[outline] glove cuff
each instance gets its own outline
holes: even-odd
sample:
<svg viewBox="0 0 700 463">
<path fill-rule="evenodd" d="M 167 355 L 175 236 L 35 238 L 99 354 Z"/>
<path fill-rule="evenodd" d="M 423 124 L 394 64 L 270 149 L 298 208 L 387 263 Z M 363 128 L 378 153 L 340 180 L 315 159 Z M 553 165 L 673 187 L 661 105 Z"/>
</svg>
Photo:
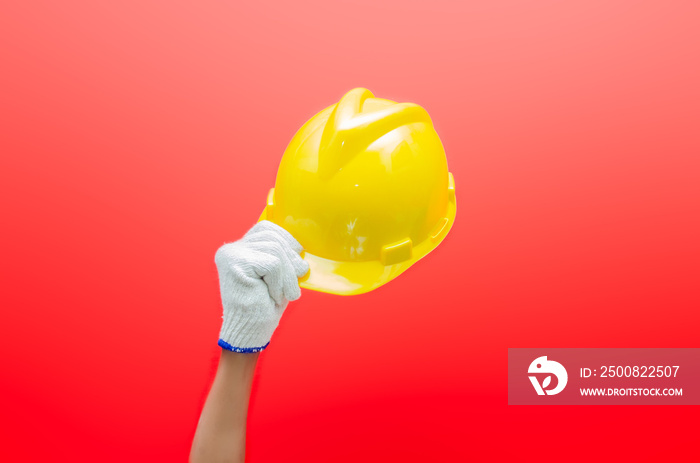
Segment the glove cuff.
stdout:
<svg viewBox="0 0 700 463">
<path fill-rule="evenodd" d="M 221 329 L 218 345 L 225 349 L 239 353 L 253 353 L 260 352 L 268 346 L 272 335 L 280 320 L 256 320 L 252 317 L 237 313 L 232 314 L 226 314 Z"/>
<path fill-rule="evenodd" d="M 245 348 L 232 346 L 232 345 L 222 339 L 219 339 L 218 344 L 222 348 L 233 352 L 240 353 L 255 353 L 260 352 L 266 348 L 270 344 L 268 343 L 260 347 L 249 347 Z"/>
</svg>

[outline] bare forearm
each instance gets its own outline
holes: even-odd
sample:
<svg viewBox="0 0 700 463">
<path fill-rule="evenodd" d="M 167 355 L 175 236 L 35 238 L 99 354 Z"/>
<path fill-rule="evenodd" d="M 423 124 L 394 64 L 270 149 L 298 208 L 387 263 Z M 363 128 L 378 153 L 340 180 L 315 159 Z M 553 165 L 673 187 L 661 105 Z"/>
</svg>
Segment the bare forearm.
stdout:
<svg viewBox="0 0 700 463">
<path fill-rule="evenodd" d="M 194 438 L 190 458 L 191 463 L 212 462 L 243 462 L 245 457 L 246 422 L 248 406 L 254 372 L 258 357 L 258 353 L 250 353 L 242 354 L 223 350 L 215 379 L 203 409 Z"/>
</svg>

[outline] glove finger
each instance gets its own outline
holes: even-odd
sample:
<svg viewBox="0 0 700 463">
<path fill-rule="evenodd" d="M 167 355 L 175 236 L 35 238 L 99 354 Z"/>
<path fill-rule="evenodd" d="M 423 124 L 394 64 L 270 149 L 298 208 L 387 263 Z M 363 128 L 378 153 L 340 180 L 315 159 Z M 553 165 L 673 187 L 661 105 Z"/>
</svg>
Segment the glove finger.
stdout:
<svg viewBox="0 0 700 463">
<path fill-rule="evenodd" d="M 223 244 L 215 253 L 215 263 L 220 274 L 225 273 L 230 273 L 235 270 L 237 274 L 242 274 L 251 277 L 260 278 L 255 272 L 253 266 L 249 261 L 253 260 L 250 256 L 250 250 L 242 246 L 237 242 Z"/>
<path fill-rule="evenodd" d="M 292 245 L 283 235 L 274 230 L 262 230 L 247 236 L 242 239 L 243 242 L 274 242 L 280 244 L 285 250 L 288 253 L 300 254 L 303 249 L 299 246 Z"/>
<path fill-rule="evenodd" d="M 289 262 L 281 261 L 279 271 L 273 272 L 264 278 L 270 289 L 270 295 L 278 307 L 284 306 L 287 302 L 296 300 L 301 297 L 301 291 L 298 280 Z"/>
<path fill-rule="evenodd" d="M 271 299 L 278 305 L 282 304 L 284 301 L 284 282 L 283 267 L 281 261 L 278 257 L 272 256 L 265 254 L 269 259 L 270 264 L 265 266 L 264 272 L 261 276 L 268 288 L 268 292 Z"/>
<path fill-rule="evenodd" d="M 239 242 L 235 242 L 226 244 L 219 248 L 215 255 L 215 261 L 219 270 L 231 269 L 235 269 L 240 272 L 251 277 L 261 278 L 267 271 L 266 269 L 274 265 L 273 259 L 274 255 L 262 252 L 250 246 L 244 246 Z"/>
<path fill-rule="evenodd" d="M 299 253 L 304 249 L 299 242 L 285 229 L 269 221 L 265 220 L 260 222 L 259 222 L 249 230 L 243 238 L 245 240 L 255 235 L 267 232 L 265 236 L 273 235 L 290 247 L 294 252 Z"/>
<path fill-rule="evenodd" d="M 297 254 L 292 258 L 292 263 L 296 277 L 300 278 L 307 274 L 309 270 L 309 264 L 302 257 Z"/>
<path fill-rule="evenodd" d="M 300 290 L 297 274 L 295 273 L 291 263 L 287 263 L 289 264 L 289 268 L 285 275 L 285 280 L 283 285 L 284 291 L 284 297 L 289 301 L 293 301 L 299 299 L 301 296 L 301 288 Z"/>
<path fill-rule="evenodd" d="M 274 248 L 276 252 L 282 252 L 286 255 L 293 265 L 294 272 L 299 278 L 308 272 L 309 265 L 301 257 L 299 253 L 290 247 L 287 242 L 282 239 L 279 235 L 271 231 L 264 231 L 251 236 L 245 239 L 245 242 L 250 244 L 255 243 L 276 243 L 280 245 L 279 248 Z M 262 246 L 257 249 L 262 250 Z"/>
<path fill-rule="evenodd" d="M 279 267 L 275 269 L 274 274 L 271 273 L 268 278 L 271 282 L 272 287 L 270 293 L 273 298 L 279 303 L 280 296 L 289 301 L 298 299 L 301 295 L 298 280 L 298 274 L 303 268 L 308 266 L 297 253 L 292 252 L 288 254 L 284 252 L 282 245 L 276 242 L 250 242 L 246 245 L 258 252 L 273 256 L 279 260 L 274 263 Z M 297 259 L 295 264 L 290 257 Z"/>
<path fill-rule="evenodd" d="M 222 290 L 222 298 L 233 297 L 229 292 L 235 290 L 237 297 L 242 297 L 258 307 L 270 304 L 278 305 L 283 302 L 285 298 L 281 262 L 279 258 L 275 255 L 253 249 L 249 246 L 242 246 L 240 242 L 225 244 L 217 252 L 215 258 Z"/>
</svg>

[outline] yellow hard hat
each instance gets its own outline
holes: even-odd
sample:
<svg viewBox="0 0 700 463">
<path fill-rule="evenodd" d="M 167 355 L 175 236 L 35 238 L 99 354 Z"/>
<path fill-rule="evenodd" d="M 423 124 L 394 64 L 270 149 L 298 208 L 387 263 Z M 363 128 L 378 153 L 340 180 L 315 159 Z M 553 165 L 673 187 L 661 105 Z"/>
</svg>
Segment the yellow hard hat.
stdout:
<svg viewBox="0 0 700 463">
<path fill-rule="evenodd" d="M 434 249 L 444 239 L 454 222 L 456 210 L 454 179 L 448 168 L 444 149 L 427 112 L 421 106 L 376 98 L 368 89 L 356 88 L 344 95 L 338 103 L 321 111 L 304 124 L 291 140 L 281 160 L 274 188 L 269 191 L 267 204 L 259 220 L 270 220 L 291 233 L 304 248 L 304 259 L 309 263 L 310 272 L 299 281 L 301 287 L 334 294 L 351 295 L 368 292 L 392 280 Z"/>
</svg>

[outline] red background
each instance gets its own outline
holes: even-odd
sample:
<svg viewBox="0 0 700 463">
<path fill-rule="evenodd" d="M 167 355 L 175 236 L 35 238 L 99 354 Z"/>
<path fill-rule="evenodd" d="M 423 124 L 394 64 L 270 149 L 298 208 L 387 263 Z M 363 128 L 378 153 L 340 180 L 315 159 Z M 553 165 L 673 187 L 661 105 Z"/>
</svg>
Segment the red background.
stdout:
<svg viewBox="0 0 700 463">
<path fill-rule="evenodd" d="M 697 347 L 700 299 L 698 288 L 700 248 L 700 7 L 697 2 L 529 1 L 468 2 L 366 1 L 306 2 L 5 2 L 0 12 L 0 191 L 2 214 L 0 373 L 0 459 L 7 461 L 184 461 L 216 362 L 221 309 L 213 255 L 218 246 L 241 236 L 257 220 L 286 144 L 303 121 L 355 86 L 369 87 L 378 97 L 419 103 L 429 111 L 444 142 L 457 187 L 458 215 L 452 232 L 436 251 L 391 284 L 366 295 L 342 298 L 308 291 L 286 313 L 269 349 L 261 356 L 249 415 L 249 461 L 460 461 L 470 457 L 540 461 L 554 451 L 570 459 L 681 459 L 697 456 L 697 409 L 690 407 L 507 407 L 507 347 Z"/>
</svg>

